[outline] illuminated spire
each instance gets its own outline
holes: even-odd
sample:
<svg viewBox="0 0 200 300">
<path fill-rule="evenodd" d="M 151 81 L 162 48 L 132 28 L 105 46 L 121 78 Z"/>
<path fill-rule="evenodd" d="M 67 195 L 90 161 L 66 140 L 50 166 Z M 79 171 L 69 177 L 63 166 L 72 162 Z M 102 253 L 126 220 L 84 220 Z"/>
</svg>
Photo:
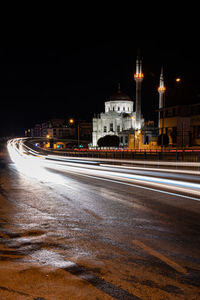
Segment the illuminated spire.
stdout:
<svg viewBox="0 0 200 300">
<path fill-rule="evenodd" d="M 158 92 L 160 93 L 164 93 L 166 89 L 166 87 L 164 85 L 163 68 L 162 66 L 161 70 L 160 79 L 160 84 L 158 88 Z"/>
<path fill-rule="evenodd" d="M 163 70 L 163 66 L 161 69 L 160 80 L 160 84 L 158 88 L 159 96 L 159 109 L 163 109 L 164 107 L 164 100 L 165 92 L 166 88 L 164 84 Z M 158 126 L 160 126 L 160 122 L 161 116 L 160 110 L 158 113 Z"/>
<path fill-rule="evenodd" d="M 137 56 L 136 65 L 136 71 L 134 75 L 135 80 L 142 80 L 144 76 L 142 72 L 142 61 L 139 55 Z"/>
<path fill-rule="evenodd" d="M 142 117 L 141 112 L 141 87 L 142 81 L 144 76 L 142 72 L 142 61 L 140 57 L 140 55 L 138 55 L 136 61 L 136 71 L 134 75 L 134 78 L 136 82 L 136 129 L 141 129 L 141 121 Z"/>
</svg>

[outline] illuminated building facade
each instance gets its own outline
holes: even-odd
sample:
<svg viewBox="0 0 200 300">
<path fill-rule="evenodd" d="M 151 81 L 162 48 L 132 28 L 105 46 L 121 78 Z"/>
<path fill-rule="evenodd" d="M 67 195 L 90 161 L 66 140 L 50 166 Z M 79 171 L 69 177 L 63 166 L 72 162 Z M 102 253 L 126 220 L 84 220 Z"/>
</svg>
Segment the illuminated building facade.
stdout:
<svg viewBox="0 0 200 300">
<path fill-rule="evenodd" d="M 100 115 L 93 118 L 92 146 L 96 147 L 99 139 L 106 135 L 115 135 L 119 136 L 120 140 L 120 146 L 128 146 L 128 136 L 131 130 L 136 130 L 136 112 L 133 111 L 134 104 L 130 97 L 124 93 L 120 91 L 120 86 L 118 86 L 118 91 L 109 98 L 105 103 L 105 112 L 100 114 Z M 143 119 L 141 119 L 140 122 L 143 123 Z M 140 123 L 140 128 L 142 125 Z"/>
<path fill-rule="evenodd" d="M 121 91 L 119 84 L 117 93 L 113 94 L 105 103 L 105 112 L 98 115 L 93 118 L 92 146 L 94 147 L 98 146 L 98 140 L 103 137 L 107 135 L 115 135 L 119 136 L 120 140 L 120 146 L 128 147 L 129 133 L 135 134 L 138 133 L 144 125 L 144 120 L 141 113 L 141 84 L 143 79 L 142 66 L 142 61 L 138 56 L 136 63 L 136 72 L 134 76 L 136 83 L 136 109 L 134 112 L 134 103 L 130 97 Z"/>
</svg>

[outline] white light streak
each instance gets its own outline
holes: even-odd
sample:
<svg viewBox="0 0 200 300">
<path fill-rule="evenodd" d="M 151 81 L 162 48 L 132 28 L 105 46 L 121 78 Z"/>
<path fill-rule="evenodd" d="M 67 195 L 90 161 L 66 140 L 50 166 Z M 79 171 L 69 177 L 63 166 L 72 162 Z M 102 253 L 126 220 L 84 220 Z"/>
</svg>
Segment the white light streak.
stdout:
<svg viewBox="0 0 200 300">
<path fill-rule="evenodd" d="M 51 155 L 47 156 L 42 156 L 37 152 L 24 145 L 23 140 L 19 139 L 15 139 L 8 142 L 8 150 L 11 158 L 20 172 L 29 177 L 33 177 L 46 182 L 53 182 L 59 184 L 66 184 L 66 177 L 57 173 L 60 171 L 65 171 L 69 176 L 69 173 L 84 176 L 121 183 L 148 189 L 170 194 L 195 200 L 198 199 L 177 194 L 177 192 L 191 195 L 200 196 L 200 184 L 186 181 L 187 179 L 183 177 L 184 180 L 171 180 L 173 179 L 155 177 L 151 176 L 139 175 L 133 173 L 134 167 L 117 166 L 98 164 L 97 161 L 87 160 L 80 158 L 75 158 L 55 156 Z M 156 171 L 162 172 L 176 172 L 176 170 L 164 169 L 156 169 Z M 175 191 L 175 193 L 168 192 L 165 190 Z M 50 171 L 51 170 L 56 170 L 57 174 Z M 177 172 L 186 172 L 186 170 L 180 170 Z M 129 169 L 133 171 L 129 173 Z"/>
</svg>

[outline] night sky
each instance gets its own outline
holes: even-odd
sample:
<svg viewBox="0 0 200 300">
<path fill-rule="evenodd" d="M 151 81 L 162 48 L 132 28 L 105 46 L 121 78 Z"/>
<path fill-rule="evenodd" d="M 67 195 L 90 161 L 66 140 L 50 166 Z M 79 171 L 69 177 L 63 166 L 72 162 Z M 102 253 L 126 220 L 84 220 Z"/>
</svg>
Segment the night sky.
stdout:
<svg viewBox="0 0 200 300">
<path fill-rule="evenodd" d="M 145 119 L 156 119 L 155 111 L 158 107 L 158 95 L 157 90 L 161 66 L 164 68 L 164 76 L 167 89 L 166 98 L 166 105 L 196 102 L 200 102 L 200 79 L 199 75 L 200 63 L 200 47 L 197 43 L 186 40 L 172 41 L 169 38 L 161 41 L 152 38 L 141 40 L 128 37 L 92 37 L 87 38 L 79 36 L 75 38 L 66 38 L 61 42 L 54 43 L 45 47 L 39 43 L 26 46 L 16 44 L 8 47 L 0 46 L 0 135 L 23 135 L 24 129 L 54 117 L 67 119 L 72 116 L 77 119 L 79 118 L 91 121 L 94 114 L 104 111 L 104 103 L 110 95 L 116 92 L 118 83 L 121 82 L 121 90 L 128 94 L 135 101 L 135 84 L 133 76 L 138 48 L 140 48 L 143 64 L 144 79 L 142 87 L 142 111 Z M 180 85 L 175 82 L 176 76 L 181 78 Z"/>
</svg>

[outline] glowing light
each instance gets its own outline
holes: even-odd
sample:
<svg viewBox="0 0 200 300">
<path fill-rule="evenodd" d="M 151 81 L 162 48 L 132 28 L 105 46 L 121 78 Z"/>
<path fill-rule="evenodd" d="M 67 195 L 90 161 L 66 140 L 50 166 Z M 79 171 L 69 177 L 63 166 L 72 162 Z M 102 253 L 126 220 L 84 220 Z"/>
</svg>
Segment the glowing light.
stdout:
<svg viewBox="0 0 200 300">
<path fill-rule="evenodd" d="M 181 78 L 176 78 L 176 82 L 180 82 L 181 80 Z"/>
<path fill-rule="evenodd" d="M 46 138 L 50 138 L 50 135 L 48 134 L 47 133 Z"/>
<path fill-rule="evenodd" d="M 144 78 L 144 74 L 142 73 L 135 73 L 134 76 L 135 79 L 143 79 Z"/>
<path fill-rule="evenodd" d="M 103 165 L 102 164 L 98 165 L 96 161 L 101 161 L 101 159 L 95 159 L 95 162 L 92 161 L 93 158 L 88 159 L 76 157 L 77 158 L 69 158 L 52 155 L 45 156 L 33 150 L 23 143 L 23 139 L 14 139 L 8 142 L 8 150 L 11 158 L 15 164 L 19 172 L 27 177 L 31 177 L 35 179 L 40 180 L 43 182 L 53 182 L 53 183 L 66 185 L 66 177 L 63 176 L 50 171 L 50 169 L 58 171 L 65 170 L 70 173 L 88 177 L 97 178 L 100 180 L 104 180 L 139 187 L 143 189 L 153 190 L 172 195 L 172 192 L 162 191 L 162 189 L 168 189 L 172 191 L 177 191 L 174 195 L 200 201 L 200 199 L 177 194 L 177 192 L 199 196 L 200 192 L 200 185 L 189 181 L 171 179 L 167 178 L 161 178 L 149 175 L 138 175 L 131 171 L 132 167 L 131 168 L 119 166 Z M 113 160 L 107 159 L 108 162 L 112 161 L 128 162 L 125 160 Z M 163 162 L 163 164 L 171 165 L 171 162 Z M 85 163 L 90 159 L 90 165 Z M 141 186 L 146 183 L 149 187 Z M 177 167 L 178 162 L 174 162 Z M 169 168 L 166 172 L 171 172 Z M 188 179 L 186 175 L 184 179 Z M 195 163 L 195 165 L 200 164 L 200 163 Z M 178 171 L 183 173 L 183 170 Z M 152 165 L 152 162 L 148 163 Z M 191 163 L 187 163 L 191 166 Z M 126 168 L 127 172 L 124 172 Z M 127 170 L 130 169 L 130 172 Z M 184 176 L 182 176 L 183 180 Z"/>
<path fill-rule="evenodd" d="M 165 86 L 161 87 L 158 87 L 158 91 L 161 92 L 165 92 L 166 88 Z"/>
<path fill-rule="evenodd" d="M 72 118 L 70 118 L 69 121 L 70 124 L 73 124 L 74 123 L 74 119 Z"/>
<path fill-rule="evenodd" d="M 38 156 L 34 155 L 35 156 L 31 155 L 36 153 L 38 152 L 34 152 L 29 148 L 27 146 L 27 151 L 20 139 L 16 139 L 8 141 L 7 148 L 11 159 L 19 172 L 27 177 L 36 179 L 45 182 L 51 182 L 59 184 L 63 184 L 65 182 L 63 177 L 59 175 L 52 173 L 45 169 L 46 164 L 45 161 L 44 157 L 37 155 Z M 18 145 L 19 143 L 19 147 L 18 149 Z"/>
</svg>

